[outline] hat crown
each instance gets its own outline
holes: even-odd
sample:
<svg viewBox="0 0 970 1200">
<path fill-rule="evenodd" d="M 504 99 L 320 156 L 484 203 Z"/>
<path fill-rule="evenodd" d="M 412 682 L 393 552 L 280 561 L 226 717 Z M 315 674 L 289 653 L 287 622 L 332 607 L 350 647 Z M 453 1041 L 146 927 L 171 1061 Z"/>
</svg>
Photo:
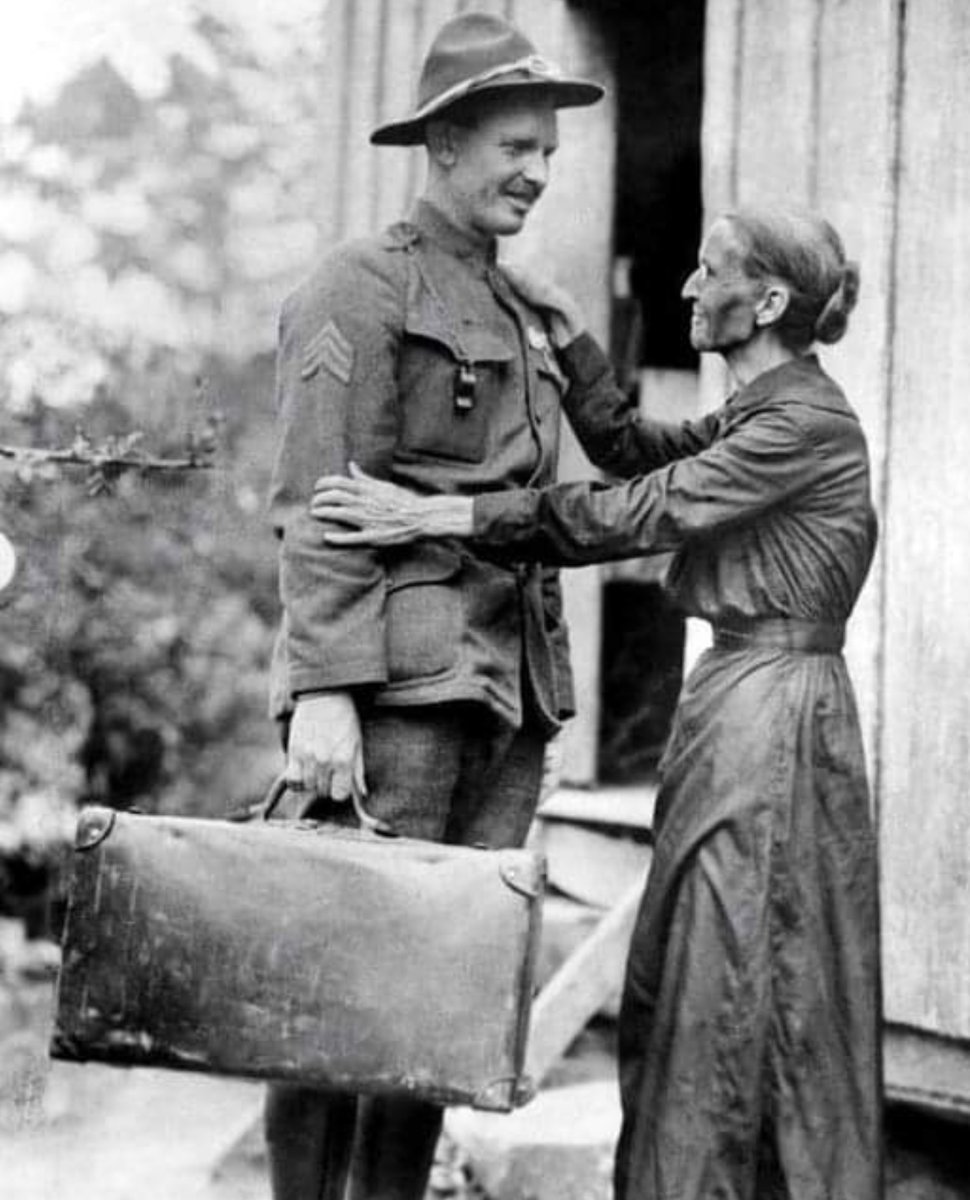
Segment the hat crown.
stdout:
<svg viewBox="0 0 970 1200">
<path fill-rule="evenodd" d="M 565 77 L 557 65 L 538 55 L 532 43 L 508 21 L 488 13 L 468 12 L 451 19 L 439 31 L 427 53 L 420 76 L 417 107 L 410 117 L 384 124 L 372 132 L 370 140 L 374 145 L 414 145 L 423 142 L 427 120 L 468 96 L 514 88 L 528 88 L 551 99 L 556 108 L 585 106 L 595 103 L 605 93 L 601 85 L 585 80 Z"/>
<path fill-rule="evenodd" d="M 429 49 L 419 82 L 418 108 L 423 108 L 441 95 L 482 74 L 536 55 L 536 49 L 527 38 L 505 20 L 488 13 L 470 12 L 455 17 L 442 27 Z"/>
</svg>

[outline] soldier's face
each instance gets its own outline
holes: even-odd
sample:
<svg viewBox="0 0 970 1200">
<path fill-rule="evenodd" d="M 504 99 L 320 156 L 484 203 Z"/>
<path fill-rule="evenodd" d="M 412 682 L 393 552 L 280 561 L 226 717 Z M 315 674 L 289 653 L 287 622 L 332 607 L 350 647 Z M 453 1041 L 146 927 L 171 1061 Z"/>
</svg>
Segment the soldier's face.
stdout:
<svg viewBox="0 0 970 1200">
<path fill-rule="evenodd" d="M 510 98 L 497 107 L 482 113 L 474 126 L 456 129 L 454 160 L 447 178 L 454 213 L 469 231 L 487 237 L 514 234 L 520 231 L 530 211 L 544 190 L 549 178 L 551 158 L 558 146 L 557 116 L 551 101 L 536 98 L 521 100 Z"/>
</svg>

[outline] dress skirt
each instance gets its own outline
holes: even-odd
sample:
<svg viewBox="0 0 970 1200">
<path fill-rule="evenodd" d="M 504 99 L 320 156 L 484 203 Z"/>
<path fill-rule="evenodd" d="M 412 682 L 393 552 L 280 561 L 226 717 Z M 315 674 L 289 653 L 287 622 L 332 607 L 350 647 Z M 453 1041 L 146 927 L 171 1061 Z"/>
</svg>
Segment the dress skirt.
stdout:
<svg viewBox="0 0 970 1200">
<path fill-rule="evenodd" d="M 842 655 L 757 647 L 709 650 L 699 661 L 684 688 L 661 773 L 654 861 L 633 936 L 620 1019 L 620 1077 L 624 1119 L 616 1166 L 616 1200 L 881 1200 L 881 1056 L 876 849 L 856 706 Z"/>
</svg>

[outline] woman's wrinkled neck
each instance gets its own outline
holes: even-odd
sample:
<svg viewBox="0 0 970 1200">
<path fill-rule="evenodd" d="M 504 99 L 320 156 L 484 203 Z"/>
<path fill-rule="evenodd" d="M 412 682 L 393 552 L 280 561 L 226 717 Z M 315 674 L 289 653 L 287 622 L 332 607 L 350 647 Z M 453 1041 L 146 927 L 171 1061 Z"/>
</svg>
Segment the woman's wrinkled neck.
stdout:
<svg viewBox="0 0 970 1200">
<path fill-rule="evenodd" d="M 731 374 L 739 388 L 744 388 L 760 375 L 799 357 L 798 353 L 785 345 L 773 334 L 767 331 L 763 331 L 743 344 L 736 346 L 725 352 L 724 357 Z"/>
</svg>

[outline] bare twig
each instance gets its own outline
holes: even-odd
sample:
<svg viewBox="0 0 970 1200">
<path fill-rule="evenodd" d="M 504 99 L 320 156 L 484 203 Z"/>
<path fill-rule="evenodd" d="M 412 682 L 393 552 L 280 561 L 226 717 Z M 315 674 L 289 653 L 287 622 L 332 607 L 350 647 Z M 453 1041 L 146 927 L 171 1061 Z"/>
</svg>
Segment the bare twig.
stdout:
<svg viewBox="0 0 970 1200">
<path fill-rule="evenodd" d="M 136 469 L 143 471 L 180 471 L 194 469 L 210 469 L 215 465 L 211 457 L 192 455 L 180 458 L 166 458 L 133 453 L 117 454 L 94 452 L 81 452 L 71 449 L 53 449 L 18 447 L 0 444 L 0 457 L 11 460 L 18 465 L 37 465 L 46 463 L 84 466 L 89 468 L 119 471 Z"/>
</svg>

